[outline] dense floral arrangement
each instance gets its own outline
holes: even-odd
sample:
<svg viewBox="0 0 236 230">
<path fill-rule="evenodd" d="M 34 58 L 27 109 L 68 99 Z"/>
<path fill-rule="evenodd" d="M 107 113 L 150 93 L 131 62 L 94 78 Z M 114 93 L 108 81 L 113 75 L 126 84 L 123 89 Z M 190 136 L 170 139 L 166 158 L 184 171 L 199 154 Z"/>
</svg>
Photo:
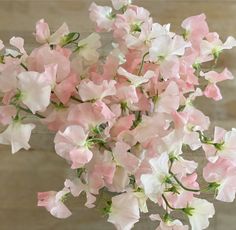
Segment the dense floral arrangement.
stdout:
<svg viewBox="0 0 236 230">
<path fill-rule="evenodd" d="M 68 162 L 73 173 L 64 183 L 64 188 L 60 191 L 42 192 L 38 194 L 38 205 L 44 207 L 56 218 L 68 218 L 71 214 L 65 203 L 70 196 L 78 197 L 83 193 L 87 195 L 86 207 L 93 208 L 100 205 L 104 215 L 108 215 L 108 220 L 121 230 L 129 230 L 139 221 L 140 213 L 148 213 L 146 202 L 149 200 L 164 210 L 150 216 L 151 220 L 161 222 L 157 229 L 185 230 L 190 228 L 174 217 L 174 212 L 180 212 L 186 215 L 193 230 L 206 229 L 215 212 L 213 204 L 199 197 L 206 191 L 219 201 L 231 202 L 235 199 L 236 187 L 236 129 L 228 131 L 216 126 L 213 138 L 205 136 L 210 124 L 209 118 L 193 105 L 196 97 L 206 97 L 217 101 L 223 98 L 216 83 L 233 78 L 229 70 L 225 69 L 219 73 L 214 70 L 222 50 L 236 47 L 236 40 L 229 36 L 225 42 L 221 41 L 218 34 L 209 32 L 204 13 L 185 19 L 182 24 L 183 33 L 178 35 L 170 31 L 170 25 L 162 25 L 155 23 L 146 9 L 133 5 L 130 0 L 112 0 L 113 8 L 92 3 L 90 10 L 90 18 L 96 25 L 96 32 L 111 32 L 115 41 L 110 46 L 111 50 L 105 58 L 100 57 L 98 49 L 101 47 L 100 34 L 94 33 L 81 40 L 78 32 L 70 32 L 65 23 L 55 33 L 51 33 L 48 25 L 43 19 L 37 22 L 35 35 L 36 41 L 41 44 L 28 55 L 24 48 L 24 40 L 19 37 L 10 38 L 10 44 L 15 49 L 7 49 L 0 40 L 0 90 L 1 94 L 0 123 L 7 127 L 0 135 L 0 143 L 10 145 L 13 154 L 23 148 L 29 149 L 29 140 L 35 125 L 26 121 L 28 116 L 35 115 L 50 130 L 55 131 L 55 149 L 57 154 Z M 204 150 L 207 162 L 203 170 L 203 177 L 205 181 L 201 187 L 197 181 L 197 162 L 183 158 L 185 152 L 200 150 Z M 110 196 L 101 202 L 99 197 L 105 192 Z"/>
</svg>

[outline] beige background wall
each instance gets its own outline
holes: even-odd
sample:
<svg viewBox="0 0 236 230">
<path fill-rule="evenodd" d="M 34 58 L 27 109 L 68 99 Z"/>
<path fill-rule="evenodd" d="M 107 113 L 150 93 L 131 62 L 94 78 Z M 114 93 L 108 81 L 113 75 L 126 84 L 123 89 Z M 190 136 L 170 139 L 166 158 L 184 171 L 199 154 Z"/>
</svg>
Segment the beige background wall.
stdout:
<svg viewBox="0 0 236 230">
<path fill-rule="evenodd" d="M 112 225 L 108 224 L 94 211 L 83 208 L 81 201 L 75 200 L 68 203 L 73 212 L 73 216 L 66 220 L 58 220 L 50 216 L 45 210 L 36 207 L 36 193 L 39 191 L 56 190 L 60 190 L 67 173 L 65 162 L 54 153 L 52 144 L 53 134 L 48 133 L 43 127 L 39 127 L 35 132 L 31 142 L 32 144 L 32 151 L 22 151 L 12 156 L 8 147 L 0 146 L 0 230 L 93 230 L 98 229 L 109 230 L 114 229 Z M 35 22 L 39 19 L 44 18 L 50 23 L 52 30 L 57 28 L 62 22 L 66 21 L 70 27 L 72 31 L 79 31 L 84 36 L 91 32 L 93 27 L 88 20 L 88 14 L 87 10 L 92 0 L 0 0 L 0 38 L 5 42 L 14 35 L 21 36 L 25 38 L 28 50 L 32 48 L 34 44 L 32 33 L 34 29 Z M 207 15 L 209 24 L 212 31 L 218 31 L 224 39 L 228 35 L 234 35 L 236 38 L 236 0 L 136 0 L 137 4 L 144 6 L 151 11 L 154 18 L 161 23 L 171 23 L 173 31 L 179 31 L 181 21 L 188 16 L 198 14 L 203 12 Z M 210 101 L 199 102 L 199 106 L 209 115 L 214 122 L 226 128 L 236 127 L 236 79 L 235 81 L 222 84 L 224 100 L 216 104 Z M 210 229 L 215 230 L 235 230 L 236 202 L 233 204 L 223 204 L 216 202 L 217 215 L 212 222 Z M 225 53 L 222 57 L 220 66 L 225 65 L 236 74 L 236 50 Z M 146 230 L 153 229 L 156 223 L 148 224 L 146 216 L 140 224 L 134 228 Z M 109 0 L 97 0 L 97 4 L 106 4 Z M 195 153 L 194 158 L 201 160 L 201 153 Z M 111 40 L 107 35 L 105 41 Z"/>
</svg>

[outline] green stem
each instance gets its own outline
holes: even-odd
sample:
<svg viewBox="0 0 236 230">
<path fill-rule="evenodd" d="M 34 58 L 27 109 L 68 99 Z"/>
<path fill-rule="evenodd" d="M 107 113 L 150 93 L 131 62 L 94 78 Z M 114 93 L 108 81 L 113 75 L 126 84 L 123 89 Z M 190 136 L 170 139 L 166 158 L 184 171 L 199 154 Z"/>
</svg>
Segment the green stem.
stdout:
<svg viewBox="0 0 236 230">
<path fill-rule="evenodd" d="M 140 76 L 144 65 L 145 57 L 150 54 L 149 53 L 148 51 L 147 53 L 145 53 L 142 59 L 141 65 L 138 73 L 138 76 Z"/>
<path fill-rule="evenodd" d="M 73 100 L 78 102 L 83 103 L 83 101 L 79 99 L 74 96 L 71 96 L 71 100 L 72 98 Z"/>
<path fill-rule="evenodd" d="M 22 107 L 19 105 L 16 106 L 15 104 L 16 107 L 21 110 L 27 113 L 34 115 L 39 118 L 42 119 L 47 118 L 37 113 L 33 114 L 35 113 L 32 113 L 32 111 L 23 107 Z"/>
<path fill-rule="evenodd" d="M 162 197 L 167 207 L 171 209 L 171 210 L 178 211 L 183 211 L 183 208 L 175 208 L 170 205 L 167 199 L 163 193 L 162 196 Z"/>
</svg>

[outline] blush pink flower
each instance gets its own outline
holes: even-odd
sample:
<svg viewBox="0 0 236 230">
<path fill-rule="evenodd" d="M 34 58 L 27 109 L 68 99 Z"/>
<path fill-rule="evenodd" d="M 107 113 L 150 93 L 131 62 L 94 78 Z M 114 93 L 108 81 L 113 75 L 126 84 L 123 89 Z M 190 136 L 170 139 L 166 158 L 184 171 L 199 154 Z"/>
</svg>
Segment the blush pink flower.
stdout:
<svg viewBox="0 0 236 230">
<path fill-rule="evenodd" d="M 54 49 L 55 50 L 50 49 L 50 46 L 47 44 L 44 45 L 38 48 L 34 49 L 27 59 L 27 61 L 28 67 L 30 71 L 34 71 L 42 73 L 45 71 L 45 66 L 52 64 L 57 65 L 57 75 L 56 82 L 60 82 L 66 78 L 70 73 L 70 62 L 68 58 L 58 51 Z"/>
<path fill-rule="evenodd" d="M 92 159 L 93 155 L 93 154 L 89 149 L 86 142 L 88 137 L 88 133 L 86 133 L 82 127 L 77 125 L 71 125 L 66 128 L 64 132 L 59 131 L 56 135 L 54 140 L 56 153 L 60 156 L 71 162 L 72 162 L 71 168 L 74 169 L 82 167 L 86 164 Z"/>
<path fill-rule="evenodd" d="M 138 158 L 136 156 L 129 152 L 128 151 L 130 148 L 130 146 L 125 143 L 117 142 L 115 148 L 113 148 L 113 153 L 114 159 L 117 165 L 125 168 L 128 172 L 133 173 L 138 167 L 140 162 Z"/>
<path fill-rule="evenodd" d="M 122 76 L 126 77 L 130 83 L 136 87 L 140 86 L 142 84 L 149 82 L 150 79 L 154 77 L 155 73 L 152 71 L 148 71 L 143 75 L 145 76 L 138 76 L 130 73 L 125 70 L 124 68 L 120 67 L 118 70 L 118 74 L 120 74 Z"/>
<path fill-rule="evenodd" d="M 180 94 L 178 86 L 174 81 L 170 82 L 166 89 L 160 96 L 157 103 L 157 111 L 161 113 L 171 113 L 177 110 L 179 106 L 180 100 Z"/>
<path fill-rule="evenodd" d="M 0 106 L 0 123 L 3 125 L 7 125 L 11 123 L 13 118 L 13 116 L 14 118 L 17 112 L 15 107 L 11 105 L 7 105 L 5 106 Z"/>
<path fill-rule="evenodd" d="M 38 195 L 38 206 L 41 207 L 45 207 L 51 214 L 57 218 L 63 219 L 68 218 L 72 214 L 68 208 L 67 208 L 63 202 L 63 197 L 69 192 L 66 190 L 59 192 L 52 191 L 46 192 L 39 192 Z"/>
<path fill-rule="evenodd" d="M 214 99 L 216 101 L 223 99 L 219 88 L 216 84 L 216 83 L 221 82 L 225 80 L 231 80 L 234 78 L 231 72 L 226 69 L 221 73 L 218 73 L 214 71 L 209 71 L 211 72 L 206 73 L 203 75 L 205 78 L 209 83 L 205 89 L 204 92 L 204 94 L 206 97 Z"/>
<path fill-rule="evenodd" d="M 95 207 L 95 206 L 94 202 L 96 201 L 96 197 L 89 192 L 89 188 L 88 185 L 82 183 L 80 179 L 76 178 L 72 180 L 67 179 L 64 184 L 65 184 L 65 187 L 69 189 L 71 193 L 74 197 L 79 197 L 82 192 L 85 192 L 87 200 L 85 204 L 86 207 L 91 208 Z"/>
<path fill-rule="evenodd" d="M 139 221 L 140 216 L 139 211 L 139 207 L 138 200 L 133 193 L 124 193 L 119 195 L 112 197 L 112 202 L 109 214 L 108 222 L 112 223 L 116 226 L 117 230 L 129 230 L 133 227 L 135 223 Z"/>
<path fill-rule="evenodd" d="M 19 50 L 21 54 L 26 54 L 26 52 L 24 48 L 24 39 L 20 37 L 12 37 L 10 40 L 10 44 L 15 47 Z"/>
<path fill-rule="evenodd" d="M 6 145 L 11 145 L 11 149 L 12 153 L 13 154 L 17 152 L 21 149 L 23 148 L 27 150 L 30 148 L 29 141 L 31 134 L 32 130 L 36 127 L 35 126 L 34 124 L 23 124 L 19 121 L 13 121 L 7 128 L 4 132 L 0 133 L 0 143 Z"/>
<path fill-rule="evenodd" d="M 225 202 L 233 202 L 235 198 L 236 190 L 236 183 L 235 185 L 236 177 L 236 165 L 232 161 L 220 158 L 214 163 L 208 163 L 206 167 L 203 169 L 203 173 L 204 179 L 208 182 L 217 184 L 216 193 L 216 199 Z"/>
<path fill-rule="evenodd" d="M 94 82 L 90 81 L 82 81 L 79 86 L 78 89 L 79 94 L 82 100 L 85 101 L 96 100 L 100 100 L 108 96 L 111 96 L 116 94 L 116 90 L 115 85 L 116 85 L 116 81 L 112 80 L 108 82 L 109 81 L 105 80 L 100 84 L 95 84 Z"/>
<path fill-rule="evenodd" d="M 236 129 L 232 129 L 232 130 L 227 132 L 227 131 L 221 128 L 217 127 L 215 127 L 215 129 L 213 143 L 217 144 L 217 146 L 209 144 L 204 144 L 203 147 L 204 150 L 207 158 L 209 161 L 213 163 L 216 162 L 219 157 L 223 158 L 224 159 L 228 159 L 234 161 L 236 158 Z"/>
<path fill-rule="evenodd" d="M 69 30 L 67 24 L 65 23 L 54 33 L 51 35 L 50 29 L 48 24 L 47 24 L 43 18 L 36 23 L 36 30 L 35 35 L 36 41 L 42 44 L 48 43 L 54 45 L 56 45 L 60 43 L 62 38 L 66 35 L 69 34 Z"/>
<path fill-rule="evenodd" d="M 192 16 L 188 18 L 183 21 L 182 26 L 185 30 L 185 36 L 192 44 L 194 48 L 198 50 L 200 45 L 201 40 L 209 33 L 209 30 L 208 25 L 206 21 L 206 17 L 205 14 L 199 14 L 201 15 Z"/>
</svg>

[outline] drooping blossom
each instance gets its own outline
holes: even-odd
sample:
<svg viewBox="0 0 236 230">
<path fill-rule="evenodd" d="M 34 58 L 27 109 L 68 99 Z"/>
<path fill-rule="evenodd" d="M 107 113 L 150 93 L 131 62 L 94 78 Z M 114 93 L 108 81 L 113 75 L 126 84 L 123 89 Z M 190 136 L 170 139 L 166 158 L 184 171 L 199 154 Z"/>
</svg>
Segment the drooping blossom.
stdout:
<svg viewBox="0 0 236 230">
<path fill-rule="evenodd" d="M 31 134 L 32 130 L 36 127 L 35 126 L 34 124 L 22 124 L 21 121 L 12 121 L 11 125 L 10 123 L 6 130 L 1 133 L 0 134 L 0 143 L 6 145 L 11 145 L 11 149 L 12 153 L 13 154 L 17 152 L 22 148 L 28 150 L 30 147 L 29 142 L 28 144 Z"/>
<path fill-rule="evenodd" d="M 133 193 L 122 193 L 122 194 L 112 197 L 112 202 L 109 214 L 108 222 L 112 223 L 116 226 L 117 230 L 129 230 L 133 227 L 135 223 L 139 221 L 140 216 L 139 211 L 139 207 L 138 200 Z"/>
</svg>

